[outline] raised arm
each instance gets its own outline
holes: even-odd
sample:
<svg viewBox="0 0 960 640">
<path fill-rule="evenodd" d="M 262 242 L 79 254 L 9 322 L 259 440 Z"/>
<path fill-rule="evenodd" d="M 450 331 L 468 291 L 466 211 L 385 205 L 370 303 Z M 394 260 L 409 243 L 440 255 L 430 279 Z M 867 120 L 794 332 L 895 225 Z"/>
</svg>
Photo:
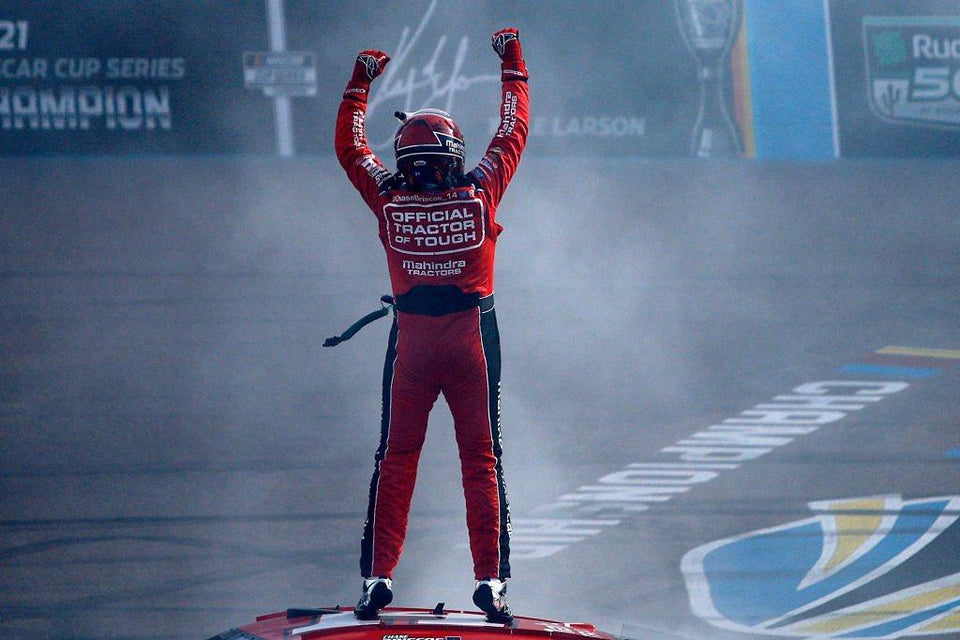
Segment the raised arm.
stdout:
<svg viewBox="0 0 960 640">
<path fill-rule="evenodd" d="M 373 207 L 383 182 L 389 178 L 391 173 L 368 146 L 365 130 L 365 119 L 370 82 L 383 72 L 390 58 L 386 53 L 375 50 L 365 50 L 358 55 L 352 76 L 345 89 L 338 113 L 335 131 L 335 146 L 337 157 L 351 181 L 368 205 Z"/>
<path fill-rule="evenodd" d="M 500 121 L 496 132 L 479 164 L 470 174 L 491 196 L 495 204 L 499 202 L 518 166 L 525 146 L 528 132 L 529 104 L 527 80 L 528 76 L 517 29 L 507 28 L 493 33 L 492 46 L 502 61 L 501 66 L 502 96 L 500 110 Z"/>
</svg>

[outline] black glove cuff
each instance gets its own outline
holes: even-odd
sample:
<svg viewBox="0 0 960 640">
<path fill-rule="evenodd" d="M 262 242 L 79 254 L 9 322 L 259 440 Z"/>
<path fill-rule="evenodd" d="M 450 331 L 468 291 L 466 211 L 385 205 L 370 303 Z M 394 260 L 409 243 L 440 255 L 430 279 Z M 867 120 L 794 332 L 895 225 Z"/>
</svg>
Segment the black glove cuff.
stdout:
<svg viewBox="0 0 960 640">
<path fill-rule="evenodd" d="M 348 84 L 343 94 L 343 99 L 351 99 L 363 102 L 367 101 L 369 93 L 370 83 L 365 81 L 358 81 L 353 78 Z"/>
<path fill-rule="evenodd" d="M 518 80 L 528 80 L 529 76 L 524 59 L 517 59 L 515 60 L 504 60 L 501 65 L 501 81 Z"/>
</svg>

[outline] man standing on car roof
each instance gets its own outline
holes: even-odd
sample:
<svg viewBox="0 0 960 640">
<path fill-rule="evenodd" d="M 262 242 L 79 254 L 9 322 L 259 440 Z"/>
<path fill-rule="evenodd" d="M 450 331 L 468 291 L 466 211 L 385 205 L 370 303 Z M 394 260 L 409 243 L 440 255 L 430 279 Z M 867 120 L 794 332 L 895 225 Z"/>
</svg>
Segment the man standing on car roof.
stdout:
<svg viewBox="0 0 960 640">
<path fill-rule="evenodd" d="M 476 169 L 464 174 L 465 145 L 459 125 L 444 111 L 429 109 L 398 115 L 402 121 L 394 142 L 398 172 L 392 175 L 367 145 L 365 117 L 370 82 L 383 72 L 390 58 L 380 50 L 361 51 L 338 112 L 335 141 L 337 158 L 379 223 L 379 236 L 385 250 L 394 297 L 394 316 L 384 368 L 381 437 L 370 487 L 369 506 L 362 539 L 360 565 L 364 579 L 363 595 L 354 611 L 359 618 L 375 618 L 378 611 L 393 600 L 391 575 L 398 561 L 406 533 L 409 509 L 430 409 L 442 392 L 453 416 L 461 464 L 467 519 L 476 583 L 472 601 L 496 622 L 512 619 L 505 597 L 509 565 L 510 519 L 501 461 L 500 402 L 500 349 L 493 297 L 495 247 L 502 228 L 496 221 L 496 209 L 520 161 L 528 131 L 528 76 L 516 28 L 495 32 L 492 44 L 501 61 L 502 96 L 499 127 Z"/>
</svg>

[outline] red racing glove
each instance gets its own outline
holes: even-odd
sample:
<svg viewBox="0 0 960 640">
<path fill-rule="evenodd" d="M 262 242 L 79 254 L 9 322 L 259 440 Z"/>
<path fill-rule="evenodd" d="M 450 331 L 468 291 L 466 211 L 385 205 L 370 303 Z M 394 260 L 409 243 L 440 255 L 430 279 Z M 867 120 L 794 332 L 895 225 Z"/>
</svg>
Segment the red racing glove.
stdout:
<svg viewBox="0 0 960 640">
<path fill-rule="evenodd" d="M 351 97 L 366 100 L 371 82 L 383 72 L 391 57 L 382 51 L 369 49 L 361 52 L 357 57 L 353 73 L 344 93 L 344 98 Z"/>
<path fill-rule="evenodd" d="M 492 46 L 502 61 L 501 68 L 501 81 L 516 80 L 528 80 L 528 74 L 523 57 L 518 30 L 514 28 L 504 28 L 494 33 L 492 37 Z"/>
</svg>

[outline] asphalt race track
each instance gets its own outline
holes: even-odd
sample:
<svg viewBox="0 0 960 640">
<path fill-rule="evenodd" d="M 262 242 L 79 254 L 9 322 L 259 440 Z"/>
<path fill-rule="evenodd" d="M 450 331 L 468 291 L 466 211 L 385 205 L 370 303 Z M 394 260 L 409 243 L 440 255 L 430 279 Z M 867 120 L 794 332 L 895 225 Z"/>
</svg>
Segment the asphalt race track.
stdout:
<svg viewBox="0 0 960 640">
<path fill-rule="evenodd" d="M 526 158 L 502 206 L 496 299 L 504 353 L 505 468 L 514 517 L 512 607 L 519 614 L 588 622 L 637 640 L 783 637 L 960 638 L 960 187 L 957 162 L 903 161 L 798 164 L 590 159 L 554 160 Z M 104 159 L 0 161 L 0 492 L 0 638 L 203 638 L 287 606 L 352 605 L 360 592 L 357 555 L 379 425 L 379 383 L 389 322 L 382 320 L 333 350 L 320 343 L 376 307 L 388 284 L 375 224 L 333 159 Z M 469 609 L 472 583 L 458 465 L 448 410 L 436 406 L 421 463 L 407 546 L 395 579 L 396 605 Z"/>
</svg>

